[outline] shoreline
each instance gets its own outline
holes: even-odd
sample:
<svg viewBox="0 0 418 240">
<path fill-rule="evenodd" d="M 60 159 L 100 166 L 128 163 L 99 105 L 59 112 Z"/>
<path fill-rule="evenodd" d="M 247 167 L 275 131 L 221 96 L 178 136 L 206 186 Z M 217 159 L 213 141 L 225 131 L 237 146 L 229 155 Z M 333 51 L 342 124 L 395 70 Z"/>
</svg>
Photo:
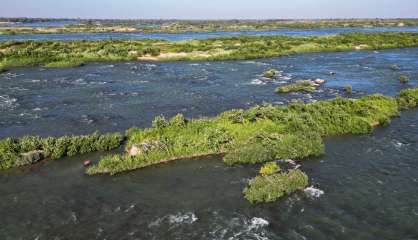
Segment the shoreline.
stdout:
<svg viewBox="0 0 418 240">
<path fill-rule="evenodd" d="M 235 37 L 224 37 L 201 40 L 191 40 L 176 42 L 172 42 L 161 40 L 121 40 L 89 41 L 13 41 L 0 43 L 0 69 L 15 67 L 39 66 L 44 67 L 72 67 L 81 66 L 86 63 L 95 62 L 153 61 L 210 61 L 243 60 L 268 58 L 308 53 L 331 52 L 341 52 L 367 50 L 376 50 L 418 47 L 418 33 L 348 33 L 339 35 L 316 37 L 297 37 L 275 36 L 252 37 L 247 36 Z"/>
</svg>

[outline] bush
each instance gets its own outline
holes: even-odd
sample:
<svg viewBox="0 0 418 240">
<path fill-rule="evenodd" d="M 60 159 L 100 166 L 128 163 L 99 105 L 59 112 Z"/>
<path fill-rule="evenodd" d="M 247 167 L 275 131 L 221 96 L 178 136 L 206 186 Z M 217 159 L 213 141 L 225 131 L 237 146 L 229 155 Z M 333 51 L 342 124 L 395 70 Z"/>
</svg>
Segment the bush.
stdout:
<svg viewBox="0 0 418 240">
<path fill-rule="evenodd" d="M 300 170 L 291 170 L 287 173 L 282 173 L 274 174 L 266 176 L 258 176 L 251 180 L 248 186 L 243 191 L 245 198 L 253 204 L 258 203 L 264 203 L 273 202 L 286 195 L 288 195 L 296 191 L 305 189 L 308 185 L 308 176 Z"/>
<path fill-rule="evenodd" d="M 316 89 L 315 85 L 312 81 L 308 80 L 301 80 L 294 83 L 278 87 L 276 90 L 277 93 L 281 93 L 300 92 L 306 92 L 310 93 L 315 91 Z"/>
<path fill-rule="evenodd" d="M 65 136 L 57 138 L 50 137 L 42 139 L 40 137 L 32 136 L 27 136 L 17 139 L 8 138 L 0 141 L 0 170 L 4 170 L 10 168 L 34 163 L 45 158 L 57 159 L 66 156 L 72 156 L 97 151 L 107 151 L 119 147 L 123 140 L 123 136 L 120 133 L 100 135 L 99 133 L 93 133 L 95 134 L 80 136 Z"/>
<path fill-rule="evenodd" d="M 280 167 L 279 166 L 276 162 L 268 162 L 261 167 L 260 171 L 260 175 L 264 177 L 267 176 L 272 175 L 280 171 Z"/>
</svg>

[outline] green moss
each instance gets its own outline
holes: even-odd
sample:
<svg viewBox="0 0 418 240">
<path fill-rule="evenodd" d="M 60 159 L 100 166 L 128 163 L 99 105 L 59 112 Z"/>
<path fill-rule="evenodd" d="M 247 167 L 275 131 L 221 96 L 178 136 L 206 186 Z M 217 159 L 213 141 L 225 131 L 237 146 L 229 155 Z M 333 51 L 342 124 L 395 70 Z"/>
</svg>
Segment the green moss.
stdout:
<svg viewBox="0 0 418 240">
<path fill-rule="evenodd" d="M 276 92 L 279 93 L 302 92 L 314 92 L 316 89 L 315 85 L 312 81 L 308 80 L 299 80 L 294 83 L 281 86 L 276 89 Z"/>
<path fill-rule="evenodd" d="M 101 135 L 95 132 L 94 134 L 81 136 L 65 136 L 57 138 L 50 137 L 48 138 L 42 138 L 34 136 L 27 136 L 15 139 L 10 138 L 4 139 L 0 141 L 0 170 L 5 170 L 13 167 L 31 164 L 32 162 L 22 158 L 23 154 L 38 151 L 42 157 L 57 159 L 66 156 L 72 156 L 97 151 L 105 151 L 119 147 L 123 139 L 122 135 L 117 133 L 115 134 L 107 134 Z"/>
<path fill-rule="evenodd" d="M 273 202 L 282 197 L 290 194 L 296 191 L 305 189 L 308 185 L 308 176 L 300 170 L 291 170 L 287 173 L 280 173 L 264 176 L 258 176 L 251 180 L 248 186 L 243 191 L 245 198 L 253 204 L 258 203 L 264 203 Z"/>
</svg>

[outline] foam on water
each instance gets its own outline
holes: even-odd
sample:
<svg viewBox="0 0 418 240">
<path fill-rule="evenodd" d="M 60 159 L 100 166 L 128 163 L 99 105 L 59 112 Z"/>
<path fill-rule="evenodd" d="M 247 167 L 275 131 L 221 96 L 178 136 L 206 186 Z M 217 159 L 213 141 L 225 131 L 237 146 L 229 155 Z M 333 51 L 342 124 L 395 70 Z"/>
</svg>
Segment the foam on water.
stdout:
<svg viewBox="0 0 418 240">
<path fill-rule="evenodd" d="M 317 198 L 321 197 L 324 193 L 324 191 L 320 189 L 316 188 L 312 186 L 307 188 L 304 191 L 307 196 L 311 198 Z"/>
</svg>

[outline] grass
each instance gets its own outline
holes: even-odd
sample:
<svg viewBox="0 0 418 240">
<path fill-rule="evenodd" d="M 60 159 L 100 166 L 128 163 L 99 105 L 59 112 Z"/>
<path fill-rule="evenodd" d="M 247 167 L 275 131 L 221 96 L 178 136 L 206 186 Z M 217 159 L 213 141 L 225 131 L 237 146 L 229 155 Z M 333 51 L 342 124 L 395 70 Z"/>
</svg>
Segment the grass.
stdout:
<svg viewBox="0 0 418 240">
<path fill-rule="evenodd" d="M 277 93 L 281 93 L 300 92 L 305 92 L 310 93 L 315 91 L 316 90 L 316 86 L 315 83 L 309 80 L 300 80 L 293 83 L 284 85 L 277 88 L 276 91 Z"/>
<path fill-rule="evenodd" d="M 126 148 L 127 152 L 134 147 L 138 153 L 135 157 L 128 154 L 107 156 L 96 165 L 88 169 L 88 174 L 98 174 L 102 173 L 115 174 L 181 158 L 185 158 L 199 155 L 224 153 L 224 162 L 230 165 L 239 164 L 251 164 L 269 162 L 278 159 L 301 159 L 311 156 L 318 156 L 324 153 L 323 137 L 327 136 L 347 134 L 367 134 L 372 132 L 374 125 L 387 125 L 392 117 L 396 117 L 400 114 L 399 109 L 415 106 L 418 99 L 418 89 L 403 90 L 398 98 L 393 98 L 380 95 L 374 95 L 366 96 L 356 100 L 352 99 L 338 98 L 328 101 L 321 101 L 309 104 L 297 103 L 285 107 L 268 105 L 257 106 L 247 110 L 231 110 L 213 118 L 194 119 L 186 120 L 181 114 L 169 120 L 159 116 L 154 120 L 152 128 L 143 129 L 133 128 L 127 132 L 128 143 Z"/>
<path fill-rule="evenodd" d="M 27 136 L 20 138 L 7 138 L 0 141 L 0 170 L 4 170 L 15 167 L 32 164 L 45 158 L 57 159 L 66 156 L 72 156 L 97 151 L 107 151 L 119 147 L 124 137 L 119 133 L 103 135 L 96 133 L 90 135 L 76 136 L 65 136 L 57 138 L 51 137 L 43 138 L 32 136 Z"/>
<path fill-rule="evenodd" d="M 9 41 L 0 43 L 0 68 L 28 66 L 62 67 L 77 66 L 83 63 L 102 61 L 133 61 L 137 60 L 172 61 L 200 61 L 205 60 L 210 61 L 233 60 L 250 59 L 283 56 L 287 55 L 314 52 L 348 51 L 358 49 L 360 45 L 362 49 L 380 49 L 418 47 L 418 33 L 350 33 L 333 36 L 308 37 L 265 36 L 261 37 L 248 37 L 242 36 L 238 37 L 218 38 L 202 40 L 192 40 L 177 42 L 171 42 L 160 40 L 134 40 L 80 41 Z"/>
</svg>

